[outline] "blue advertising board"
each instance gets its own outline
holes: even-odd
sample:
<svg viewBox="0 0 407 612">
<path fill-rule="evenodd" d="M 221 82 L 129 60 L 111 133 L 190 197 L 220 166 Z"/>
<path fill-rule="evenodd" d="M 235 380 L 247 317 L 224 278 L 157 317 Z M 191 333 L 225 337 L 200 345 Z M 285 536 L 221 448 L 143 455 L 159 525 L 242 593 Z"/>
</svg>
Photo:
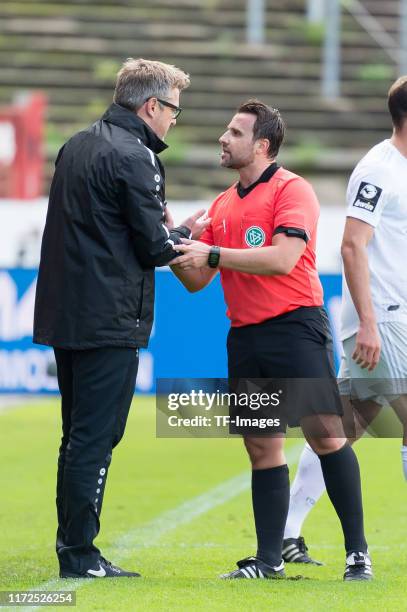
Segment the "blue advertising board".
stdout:
<svg viewBox="0 0 407 612">
<path fill-rule="evenodd" d="M 156 292 L 155 323 L 148 349 L 141 351 L 139 371 L 136 390 L 145 393 L 155 392 L 155 378 L 223 378 L 227 376 L 226 357 L 226 338 L 229 327 L 223 295 L 218 276 L 204 291 L 190 295 L 168 269 L 159 269 L 156 275 Z M 32 343 L 32 326 L 37 270 L 19 269 L 0 269 L 0 393 L 55 393 L 58 389 L 52 366 L 53 362 L 53 350 Z M 324 288 L 326 306 L 332 323 L 338 359 L 339 343 L 337 337 L 341 287 L 341 275 L 321 275 Z"/>
</svg>

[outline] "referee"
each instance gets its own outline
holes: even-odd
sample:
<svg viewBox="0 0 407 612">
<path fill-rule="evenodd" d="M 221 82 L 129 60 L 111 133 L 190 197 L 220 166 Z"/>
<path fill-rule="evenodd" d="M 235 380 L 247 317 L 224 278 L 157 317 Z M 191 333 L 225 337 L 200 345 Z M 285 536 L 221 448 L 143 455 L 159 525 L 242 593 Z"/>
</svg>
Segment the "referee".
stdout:
<svg viewBox="0 0 407 612">
<path fill-rule="evenodd" d="M 316 235 L 319 205 L 311 186 L 302 178 L 279 166 L 276 159 L 284 134 L 284 124 L 278 111 L 257 100 L 251 100 L 240 106 L 219 141 L 222 149 L 221 165 L 239 171 L 239 180 L 215 200 L 209 211 L 210 224 L 199 242 L 186 240 L 175 248 L 181 255 L 172 262 L 174 271 L 189 291 L 198 291 L 207 285 L 219 269 L 231 326 L 227 342 L 229 379 L 292 378 L 324 379 L 330 395 L 314 393 L 312 401 L 306 400 L 288 408 L 287 422 L 291 426 L 301 426 L 308 442 L 319 457 L 327 491 L 341 522 L 345 540 L 346 558 L 345 580 L 367 580 L 373 576 L 364 533 L 360 473 L 357 459 L 343 432 L 341 418 L 342 410 L 333 367 L 331 336 L 327 316 L 323 308 L 323 294 L 315 263 Z M 283 447 L 283 436 L 257 437 L 245 434 L 244 442 L 252 464 L 252 499 L 257 538 L 257 554 L 237 562 L 238 569 L 221 576 L 230 579 L 275 578 L 283 576 L 282 543 L 289 502 L 289 478 Z"/>
</svg>

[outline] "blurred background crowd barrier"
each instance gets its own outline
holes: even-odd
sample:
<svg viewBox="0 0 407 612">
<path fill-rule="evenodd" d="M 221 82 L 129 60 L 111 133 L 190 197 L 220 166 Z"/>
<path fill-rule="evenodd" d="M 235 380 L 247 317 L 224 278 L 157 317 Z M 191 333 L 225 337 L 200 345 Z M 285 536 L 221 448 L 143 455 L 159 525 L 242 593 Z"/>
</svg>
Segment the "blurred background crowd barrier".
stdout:
<svg viewBox="0 0 407 612">
<path fill-rule="evenodd" d="M 386 93 L 393 80 L 407 69 L 407 0 L 149 0 L 2 0 L 0 4 L 0 392 L 56 391 L 50 351 L 31 345 L 32 311 L 40 244 L 53 165 L 59 147 L 75 132 L 98 118 L 110 104 L 117 70 L 126 57 L 145 57 L 175 64 L 191 74 L 191 87 L 182 94 L 183 115 L 168 138 L 169 149 L 161 156 L 167 168 L 167 198 L 177 218 L 203 204 L 207 205 L 236 178 L 232 172 L 220 168 L 218 139 L 238 104 L 253 95 L 280 110 L 287 124 L 287 137 L 278 161 L 312 181 L 322 206 L 318 246 L 318 262 L 325 290 L 326 304 L 336 331 L 341 293 L 339 247 L 343 225 L 346 182 L 354 165 L 371 146 L 390 135 L 391 125 L 386 106 Z M 218 282 L 199 295 L 189 296 L 167 269 L 157 272 L 156 326 L 150 346 L 143 354 L 138 385 L 141 392 L 153 391 L 156 377 L 223 377 L 226 371 L 225 338 L 228 325 Z M 181 328 L 184 345 L 179 345 Z"/>
<path fill-rule="evenodd" d="M 189 295 L 168 269 L 160 269 L 156 275 L 156 293 L 155 322 L 148 350 L 141 350 L 137 390 L 144 393 L 155 392 L 155 378 L 227 378 L 226 355 L 226 339 L 229 323 L 225 315 L 225 306 L 218 276 L 203 292 Z M 2 269 L 0 273 L 0 393 L 57 393 L 53 353 L 52 349 L 32 344 L 31 339 L 36 276 L 36 269 Z M 323 275 L 325 299 L 329 314 L 337 329 L 340 299 L 340 275 Z"/>
</svg>

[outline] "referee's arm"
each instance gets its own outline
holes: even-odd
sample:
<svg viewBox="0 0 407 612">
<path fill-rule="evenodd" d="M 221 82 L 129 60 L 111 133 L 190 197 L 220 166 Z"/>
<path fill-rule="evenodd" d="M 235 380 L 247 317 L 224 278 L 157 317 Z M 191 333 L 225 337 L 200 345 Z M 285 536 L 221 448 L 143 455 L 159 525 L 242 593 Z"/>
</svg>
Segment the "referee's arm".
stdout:
<svg viewBox="0 0 407 612">
<path fill-rule="evenodd" d="M 200 238 L 199 242 L 191 241 L 182 241 L 199 245 L 202 244 L 205 251 L 204 261 L 198 267 L 192 266 L 182 267 L 178 265 L 170 265 L 172 271 L 190 293 L 194 293 L 202 289 L 208 285 L 217 274 L 217 270 L 213 269 L 208 266 L 208 253 L 213 243 L 213 232 L 211 224 L 209 222 Z M 210 210 L 208 217 L 210 219 Z"/>
<path fill-rule="evenodd" d="M 182 283 L 189 292 L 194 293 L 206 287 L 213 279 L 216 275 L 218 271 L 207 267 L 191 269 L 183 269 L 178 265 L 170 265 L 172 271 L 175 275 Z"/>
<path fill-rule="evenodd" d="M 273 236 L 272 246 L 253 249 L 220 248 L 220 254 L 219 267 L 255 275 L 286 275 L 291 272 L 306 249 L 306 243 L 303 238 L 298 238 L 280 233 Z M 184 245 L 175 245 L 174 249 L 182 255 L 171 262 L 177 264 L 183 275 L 190 274 L 195 278 L 199 278 L 191 273 L 201 271 L 204 275 L 213 274 L 212 270 L 207 267 L 210 246 L 204 243 L 184 240 Z"/>
<path fill-rule="evenodd" d="M 273 237 L 272 246 L 255 249 L 239 249 L 221 248 L 220 253 L 220 266 L 226 268 L 245 273 L 261 275 L 286 275 L 291 272 L 304 252 L 306 247 L 306 243 L 303 238 L 294 237 L 283 234 L 278 234 Z"/>
</svg>

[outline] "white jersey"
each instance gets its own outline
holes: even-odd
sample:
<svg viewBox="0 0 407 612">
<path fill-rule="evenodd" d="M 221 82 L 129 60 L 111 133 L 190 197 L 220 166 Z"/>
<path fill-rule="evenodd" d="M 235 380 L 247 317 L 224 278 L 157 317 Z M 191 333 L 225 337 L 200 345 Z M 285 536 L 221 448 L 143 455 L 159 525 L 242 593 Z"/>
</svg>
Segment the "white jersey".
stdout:
<svg viewBox="0 0 407 612">
<path fill-rule="evenodd" d="M 367 247 L 370 278 L 370 286 L 373 304 L 378 323 L 393 321 L 407 323 L 407 160 L 388 139 L 373 147 L 357 165 L 350 178 L 347 193 L 347 216 L 362 220 L 375 228 L 373 236 Z M 359 319 L 344 277 L 343 276 L 342 302 L 341 339 L 345 340 L 357 332 L 359 325 Z"/>
</svg>

